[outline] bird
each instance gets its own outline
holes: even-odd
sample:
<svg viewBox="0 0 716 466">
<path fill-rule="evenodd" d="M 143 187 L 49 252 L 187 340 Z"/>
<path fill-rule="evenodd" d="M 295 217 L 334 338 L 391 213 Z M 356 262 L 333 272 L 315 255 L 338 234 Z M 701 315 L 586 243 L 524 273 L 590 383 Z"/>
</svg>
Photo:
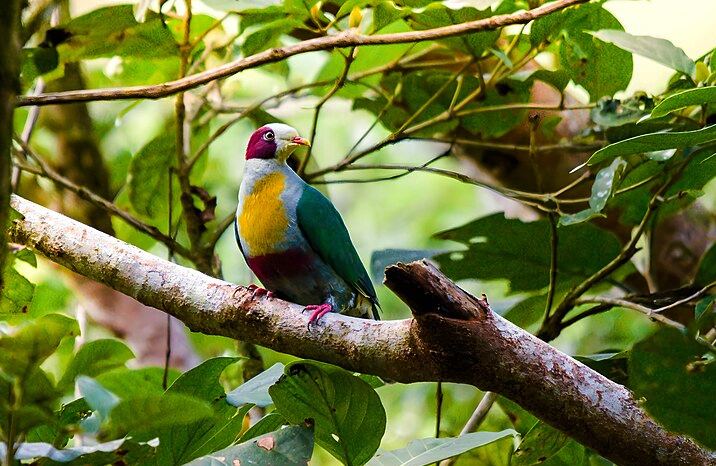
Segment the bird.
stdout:
<svg viewBox="0 0 716 466">
<path fill-rule="evenodd" d="M 310 146 L 310 142 L 300 136 L 293 127 L 280 123 L 271 123 L 260 127 L 250 136 L 246 150 L 244 172 L 239 191 L 238 205 L 234 223 L 237 244 L 249 267 L 265 288 L 252 285 L 253 292 L 273 296 L 305 306 L 304 311 L 311 311 L 309 327 L 331 311 L 358 317 L 379 320 L 378 310 L 380 306 L 371 280 L 352 242 L 348 231 L 338 211 L 328 198 L 307 183 L 286 164 L 289 157 L 299 146 Z"/>
</svg>

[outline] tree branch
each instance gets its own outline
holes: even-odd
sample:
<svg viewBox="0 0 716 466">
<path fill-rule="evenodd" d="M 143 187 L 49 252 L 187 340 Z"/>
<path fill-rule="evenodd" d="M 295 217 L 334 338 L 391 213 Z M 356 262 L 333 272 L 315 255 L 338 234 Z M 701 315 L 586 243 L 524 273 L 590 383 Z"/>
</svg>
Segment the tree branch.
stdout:
<svg viewBox="0 0 716 466">
<path fill-rule="evenodd" d="M 95 90 L 81 90 L 31 96 L 18 96 L 17 101 L 18 106 L 58 104 L 72 102 L 145 98 L 156 99 L 169 96 L 181 92 L 236 74 L 244 70 L 283 60 L 292 56 L 310 52 L 357 46 L 399 44 L 433 40 L 496 29 L 515 24 L 524 24 L 541 17 L 568 7 L 589 1 L 590 0 L 559 0 L 528 11 L 494 16 L 480 20 L 426 30 L 391 34 L 363 35 L 352 29 L 334 35 L 307 40 L 280 48 L 274 48 L 227 64 L 216 68 L 173 81 L 157 85 Z"/>
<path fill-rule="evenodd" d="M 319 324 L 307 329 L 308 317 L 299 306 L 276 299 L 257 298 L 247 288 L 230 284 L 166 261 L 14 195 L 11 205 L 25 218 L 13 222 L 9 232 L 12 239 L 81 274 L 103 283 L 180 319 L 192 330 L 253 342 L 279 351 L 340 365 L 350 370 L 377 375 L 401 382 L 438 381 L 465 383 L 506 396 L 551 425 L 619 465 L 716 465 L 716 456 L 704 450 L 688 439 L 667 433 L 647 416 L 626 388 L 607 379 L 492 312 L 485 298 L 478 299 L 463 291 L 427 262 L 393 266 L 386 269 L 386 284 L 412 308 L 415 319 L 380 322 L 330 314 Z"/>
</svg>

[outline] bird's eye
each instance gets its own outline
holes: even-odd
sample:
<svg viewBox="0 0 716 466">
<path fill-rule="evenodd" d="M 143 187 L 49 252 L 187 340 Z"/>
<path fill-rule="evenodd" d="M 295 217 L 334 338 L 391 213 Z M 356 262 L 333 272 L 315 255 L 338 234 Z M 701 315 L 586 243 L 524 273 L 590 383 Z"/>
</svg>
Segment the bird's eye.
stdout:
<svg viewBox="0 0 716 466">
<path fill-rule="evenodd" d="M 275 139 L 275 135 L 274 132 L 270 131 L 269 131 L 265 133 L 264 132 L 263 139 L 267 141 L 272 141 Z"/>
</svg>

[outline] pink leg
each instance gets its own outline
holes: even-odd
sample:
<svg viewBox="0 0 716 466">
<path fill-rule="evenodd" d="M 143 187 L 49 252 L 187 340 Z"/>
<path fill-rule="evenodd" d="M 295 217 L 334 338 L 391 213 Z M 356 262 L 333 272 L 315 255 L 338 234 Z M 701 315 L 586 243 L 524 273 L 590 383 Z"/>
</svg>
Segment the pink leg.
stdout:
<svg viewBox="0 0 716 466">
<path fill-rule="evenodd" d="M 274 297 L 274 293 L 271 291 L 265 289 L 254 284 L 252 284 L 248 286 L 248 290 L 252 291 L 253 295 L 254 298 L 259 297 L 265 296 L 269 299 L 275 298 Z"/>
<path fill-rule="evenodd" d="M 313 311 L 309 319 L 309 325 L 315 322 L 320 319 L 326 314 L 332 311 L 332 304 L 328 303 L 317 305 L 307 305 L 304 310 Z"/>
</svg>

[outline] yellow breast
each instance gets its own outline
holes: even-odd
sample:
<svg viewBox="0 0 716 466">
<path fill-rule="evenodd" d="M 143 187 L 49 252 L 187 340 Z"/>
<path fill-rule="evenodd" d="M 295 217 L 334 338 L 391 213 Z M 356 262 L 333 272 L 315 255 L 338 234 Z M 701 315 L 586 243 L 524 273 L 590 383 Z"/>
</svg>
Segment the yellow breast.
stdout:
<svg viewBox="0 0 716 466">
<path fill-rule="evenodd" d="M 258 256 L 278 252 L 277 245 L 284 239 L 289 221 L 285 207 L 280 197 L 285 187 L 285 176 L 280 173 L 270 173 L 255 183 L 252 191 L 244 200 L 243 207 L 238 218 L 241 237 L 248 249 L 247 253 L 251 256 Z"/>
</svg>

